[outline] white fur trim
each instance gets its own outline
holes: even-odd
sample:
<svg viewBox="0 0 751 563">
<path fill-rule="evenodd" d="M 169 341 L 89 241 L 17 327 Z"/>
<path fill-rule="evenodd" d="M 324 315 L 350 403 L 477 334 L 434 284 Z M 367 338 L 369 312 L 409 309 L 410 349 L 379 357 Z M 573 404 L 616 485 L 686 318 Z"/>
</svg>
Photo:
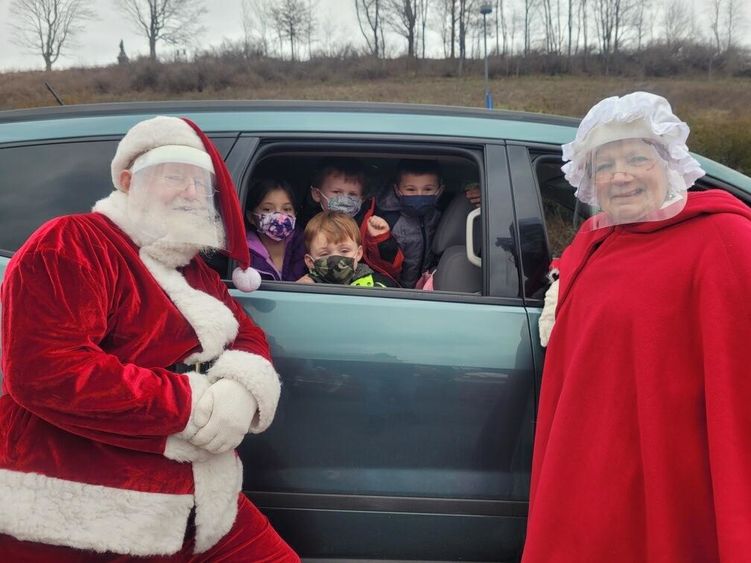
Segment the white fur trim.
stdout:
<svg viewBox="0 0 751 563">
<path fill-rule="evenodd" d="M 170 163 L 189 164 L 203 169 L 214 174 L 214 169 L 211 158 L 205 150 L 201 150 L 186 146 L 176 145 L 163 145 L 147 152 L 136 158 L 131 168 L 131 172 L 135 173 L 142 169 L 160 164 Z"/>
<path fill-rule="evenodd" d="M 248 432 L 257 433 L 265 431 L 270 425 L 273 420 L 280 396 L 281 386 L 279 375 L 269 361 L 259 355 L 239 350 L 226 350 L 207 373 L 210 383 L 222 378 L 234 380 L 241 384 L 251 393 L 258 403 L 258 411 L 251 424 Z"/>
<path fill-rule="evenodd" d="M 196 527 L 195 546 L 194 550 L 197 554 L 206 551 L 218 542 L 232 527 L 236 519 L 238 498 L 242 487 L 243 472 L 241 463 L 234 450 L 217 455 L 212 455 L 206 462 L 193 462 L 193 474 L 194 478 L 196 511 L 195 518 Z"/>
<path fill-rule="evenodd" d="M 212 360 L 221 353 L 226 345 L 234 340 L 239 329 L 239 325 L 233 314 L 226 305 L 214 297 L 189 285 L 182 274 L 173 267 L 168 266 L 158 259 L 158 253 L 154 248 L 143 246 L 136 236 L 127 216 L 127 194 L 113 191 L 108 197 L 98 201 L 92 210 L 105 215 L 120 228 L 140 247 L 139 256 L 155 279 L 193 328 L 202 346 L 202 351 L 191 355 L 182 361 L 188 364 Z"/>
<path fill-rule="evenodd" d="M 538 324 L 541 346 L 547 347 L 555 322 L 555 315 L 558 299 L 559 281 L 555 280 L 551 284 L 545 294 L 544 306 Z"/>
<path fill-rule="evenodd" d="M 165 145 L 182 145 L 205 151 L 203 143 L 197 133 L 186 122 L 179 118 L 166 116 L 159 116 L 139 122 L 130 129 L 119 143 L 114 157 L 111 163 L 111 175 L 114 187 L 122 191 L 118 177 L 122 171 L 129 168 L 138 156 L 157 147 Z"/>
<path fill-rule="evenodd" d="M 251 292 L 259 288 L 261 283 L 261 277 L 259 272 L 255 269 L 251 267 L 244 270 L 237 266 L 233 271 L 232 276 L 232 280 L 236 288 L 244 292 Z"/>
<path fill-rule="evenodd" d="M 143 492 L 79 483 L 38 474 L 0 469 L 0 532 L 12 535 L 17 539 L 103 552 L 107 551 L 136 556 L 175 554 L 182 546 L 188 518 L 193 502 L 193 496 Z"/>
<path fill-rule="evenodd" d="M 230 310 L 224 303 L 212 296 L 202 291 L 196 290 L 189 285 L 182 274 L 175 269 L 169 268 L 153 258 L 141 249 L 139 255 L 147 268 L 193 328 L 202 346 L 202 351 L 191 355 L 182 361 L 188 364 L 210 360 L 215 358 L 224 350 L 225 346 L 234 340 L 238 333 L 239 323 Z"/>
</svg>

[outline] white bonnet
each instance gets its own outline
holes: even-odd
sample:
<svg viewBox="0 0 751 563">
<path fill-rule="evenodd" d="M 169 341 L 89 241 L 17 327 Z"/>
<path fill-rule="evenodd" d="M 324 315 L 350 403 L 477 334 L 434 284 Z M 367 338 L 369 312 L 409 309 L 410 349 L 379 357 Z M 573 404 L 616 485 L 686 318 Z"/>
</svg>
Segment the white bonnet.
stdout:
<svg viewBox="0 0 751 563">
<path fill-rule="evenodd" d="M 122 191 L 119 181 L 120 173 L 133 165 L 135 159 L 141 155 L 156 148 L 168 145 L 189 147 L 207 153 L 200 137 L 184 120 L 177 117 L 165 116 L 158 116 L 153 118 L 139 122 L 130 129 L 119 143 L 114 157 L 111 163 L 111 174 L 114 187 Z"/>
<path fill-rule="evenodd" d="M 686 142 L 689 132 L 689 126 L 674 114 L 666 98 L 646 92 L 635 92 L 621 97 L 609 97 L 594 105 L 581 122 L 573 141 L 562 146 L 564 164 L 562 169 L 568 182 L 577 189 L 575 196 L 586 204 L 596 205 L 595 193 L 587 169 L 591 151 L 602 144 L 618 140 L 634 138 L 648 139 L 663 147 L 668 169 L 668 180 L 673 191 L 684 192 L 699 178 L 705 174 L 698 162 L 689 154 Z"/>
</svg>

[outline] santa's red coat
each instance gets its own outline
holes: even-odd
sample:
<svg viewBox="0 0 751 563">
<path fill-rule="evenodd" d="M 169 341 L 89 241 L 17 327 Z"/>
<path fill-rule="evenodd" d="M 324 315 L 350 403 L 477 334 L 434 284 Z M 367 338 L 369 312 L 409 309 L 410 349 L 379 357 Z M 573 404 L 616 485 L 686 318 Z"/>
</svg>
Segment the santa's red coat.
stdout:
<svg viewBox="0 0 751 563">
<path fill-rule="evenodd" d="M 279 394 L 279 379 L 269 360 L 269 349 L 263 333 L 230 296 L 217 274 L 196 257 L 182 268 L 169 268 L 145 257 L 117 223 L 127 223 L 123 194 L 116 192 L 97 206 L 104 212 L 65 217 L 48 222 L 30 238 L 9 263 L 2 286 L 2 358 L 3 386 L 0 398 L 0 531 L 23 540 L 135 555 L 168 554 L 180 550 L 190 510 L 196 506 L 196 543 L 199 551 L 207 549 L 232 527 L 243 470 L 234 451 L 192 463 L 193 448 L 179 437 L 191 425 L 191 412 L 199 392 L 219 377 L 234 377 L 251 391 L 259 402 L 261 427 L 270 424 Z M 207 375 L 174 373 L 165 368 L 177 362 L 218 360 Z"/>
<path fill-rule="evenodd" d="M 746 562 L 751 560 L 751 367 L 747 353 L 751 340 L 751 213 L 745 205 L 723 192 L 690 193 L 685 210 L 671 220 L 580 232 L 560 260 L 560 294 L 544 370 L 534 450 L 528 531 L 523 563 Z"/>
</svg>

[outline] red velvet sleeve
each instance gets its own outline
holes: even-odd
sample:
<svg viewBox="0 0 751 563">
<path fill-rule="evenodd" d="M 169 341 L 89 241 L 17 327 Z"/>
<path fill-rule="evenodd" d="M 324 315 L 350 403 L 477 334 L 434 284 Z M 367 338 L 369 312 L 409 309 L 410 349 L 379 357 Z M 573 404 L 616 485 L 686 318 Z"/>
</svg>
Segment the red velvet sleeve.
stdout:
<svg viewBox="0 0 751 563">
<path fill-rule="evenodd" d="M 746 562 L 751 551 L 751 431 L 751 373 L 747 349 L 751 340 L 751 301 L 749 294 L 751 283 L 751 222 L 746 218 L 724 214 L 721 221 L 712 219 L 712 228 L 716 229 L 717 237 L 699 242 L 705 248 L 706 258 L 700 265 L 694 282 L 698 299 L 696 305 L 704 363 L 706 412 L 709 458 L 715 506 L 720 557 L 723 562 Z"/>
<path fill-rule="evenodd" d="M 138 450 L 162 453 L 167 436 L 181 431 L 187 423 L 191 408 L 191 391 L 187 377 L 161 369 L 152 370 L 121 362 L 98 345 L 106 333 L 108 317 L 113 312 L 112 282 L 103 270 L 87 266 L 85 258 L 74 260 L 55 251 L 41 249 L 27 252 L 21 250 L 9 267 L 2 285 L 2 355 L 5 389 L 18 404 L 50 423 L 74 434 L 105 443 Z"/>
</svg>

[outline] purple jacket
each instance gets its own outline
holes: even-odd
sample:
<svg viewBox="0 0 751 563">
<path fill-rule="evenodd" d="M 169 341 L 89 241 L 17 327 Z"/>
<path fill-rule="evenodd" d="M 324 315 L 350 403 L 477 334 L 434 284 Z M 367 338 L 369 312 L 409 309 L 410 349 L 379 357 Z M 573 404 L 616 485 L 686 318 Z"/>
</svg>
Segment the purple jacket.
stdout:
<svg viewBox="0 0 751 563">
<path fill-rule="evenodd" d="M 251 256 L 251 266 L 258 270 L 263 280 L 286 281 L 295 281 L 308 272 L 304 261 L 305 249 L 303 234 L 302 230 L 296 229 L 286 241 L 285 251 L 282 272 L 278 271 L 274 265 L 265 246 L 254 229 L 248 228 L 246 238 Z"/>
</svg>

